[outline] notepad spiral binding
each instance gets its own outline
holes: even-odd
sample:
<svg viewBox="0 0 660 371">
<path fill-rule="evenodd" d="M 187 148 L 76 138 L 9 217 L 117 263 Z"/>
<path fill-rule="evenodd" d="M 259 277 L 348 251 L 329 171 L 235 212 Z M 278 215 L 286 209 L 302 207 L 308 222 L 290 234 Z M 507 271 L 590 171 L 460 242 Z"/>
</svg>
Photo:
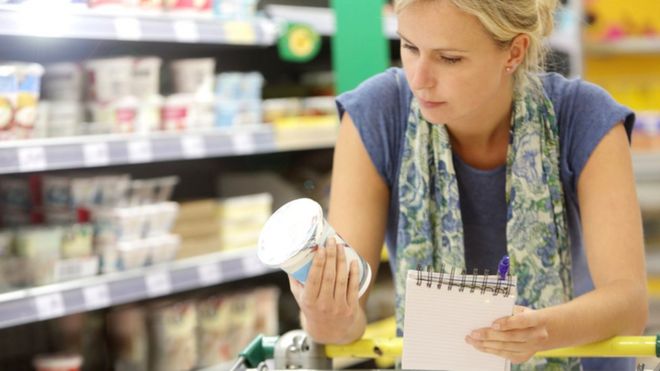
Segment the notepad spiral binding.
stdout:
<svg viewBox="0 0 660 371">
<path fill-rule="evenodd" d="M 435 284 L 437 289 L 441 289 L 444 285 L 449 292 L 454 288 L 458 288 L 459 292 L 463 292 L 465 289 L 469 289 L 471 294 L 478 290 L 481 295 L 485 295 L 489 290 L 493 296 L 501 295 L 508 297 L 515 285 L 510 274 L 507 274 L 507 279 L 489 277 L 489 270 L 485 269 L 482 275 L 478 275 L 478 269 L 474 269 L 472 275 L 466 275 L 463 269 L 458 275 L 453 267 L 449 273 L 444 272 L 444 265 L 441 266 L 440 272 L 433 272 L 431 267 L 427 267 L 424 271 L 421 265 L 417 266 L 417 286 L 421 286 L 424 282 L 429 289 Z"/>
</svg>

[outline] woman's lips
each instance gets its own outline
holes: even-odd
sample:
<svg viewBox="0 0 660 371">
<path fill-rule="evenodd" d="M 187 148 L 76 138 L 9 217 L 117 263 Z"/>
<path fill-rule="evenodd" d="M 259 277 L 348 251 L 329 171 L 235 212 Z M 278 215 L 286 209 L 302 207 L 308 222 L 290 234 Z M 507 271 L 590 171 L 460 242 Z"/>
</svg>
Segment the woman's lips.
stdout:
<svg viewBox="0 0 660 371">
<path fill-rule="evenodd" d="M 436 108 L 446 103 L 444 102 L 439 102 L 429 101 L 419 98 L 418 99 L 418 100 L 421 106 L 428 109 Z"/>
</svg>

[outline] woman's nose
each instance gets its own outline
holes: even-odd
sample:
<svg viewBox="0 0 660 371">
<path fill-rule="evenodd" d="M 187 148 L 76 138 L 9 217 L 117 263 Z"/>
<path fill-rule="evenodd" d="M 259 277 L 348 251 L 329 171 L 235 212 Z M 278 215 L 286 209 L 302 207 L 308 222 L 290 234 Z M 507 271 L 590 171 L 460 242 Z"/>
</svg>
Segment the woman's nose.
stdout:
<svg viewBox="0 0 660 371">
<path fill-rule="evenodd" d="M 422 58 L 420 58 L 415 64 L 413 71 L 412 78 L 410 82 L 412 90 L 420 90 L 432 88 L 434 84 L 435 78 L 433 72 L 429 63 Z"/>
</svg>

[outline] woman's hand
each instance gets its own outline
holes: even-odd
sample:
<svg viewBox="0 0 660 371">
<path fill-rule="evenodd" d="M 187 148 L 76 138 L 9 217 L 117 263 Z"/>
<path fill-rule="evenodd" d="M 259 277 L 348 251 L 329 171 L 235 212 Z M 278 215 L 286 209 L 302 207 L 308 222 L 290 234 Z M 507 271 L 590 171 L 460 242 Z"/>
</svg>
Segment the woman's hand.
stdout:
<svg viewBox="0 0 660 371">
<path fill-rule="evenodd" d="M 353 341 L 351 328 L 359 321 L 361 311 L 358 298 L 359 276 L 357 261 L 353 261 L 348 269 L 343 245 L 338 246 L 334 238 L 329 238 L 325 248 L 318 248 L 304 286 L 294 278 L 289 276 L 291 290 L 303 314 L 303 327 L 316 342 L 323 343 L 345 343 Z"/>
<path fill-rule="evenodd" d="M 474 331 L 466 337 L 466 342 L 482 352 L 490 353 L 510 360 L 514 364 L 522 363 L 530 359 L 535 353 L 544 349 L 544 344 L 548 337 L 545 320 L 541 312 L 520 306 L 514 306 L 514 315 L 497 319 L 490 328 L 483 328 Z"/>
</svg>

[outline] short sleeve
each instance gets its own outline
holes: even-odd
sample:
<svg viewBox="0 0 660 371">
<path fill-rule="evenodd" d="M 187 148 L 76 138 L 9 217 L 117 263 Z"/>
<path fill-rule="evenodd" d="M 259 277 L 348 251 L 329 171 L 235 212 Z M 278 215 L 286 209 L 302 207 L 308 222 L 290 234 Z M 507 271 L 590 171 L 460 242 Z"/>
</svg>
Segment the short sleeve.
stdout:
<svg viewBox="0 0 660 371">
<path fill-rule="evenodd" d="M 623 122 L 630 141 L 635 118 L 634 114 L 631 110 L 615 101 L 608 92 L 596 85 L 579 79 L 569 80 L 557 75 L 547 77 L 546 90 L 554 103 L 560 130 L 560 136 L 562 160 L 562 173 L 571 180 L 569 185 L 573 194 L 577 194 L 577 186 L 580 175 L 591 155 L 603 138 L 616 124 Z"/>
<path fill-rule="evenodd" d="M 391 68 L 365 81 L 356 88 L 337 97 L 336 101 L 340 117 L 346 112 L 351 116 L 363 143 L 374 165 L 387 184 L 391 188 L 393 184 L 399 160 L 399 152 L 404 131 L 409 103 L 406 99 L 406 91 L 407 87 L 402 71 L 396 68 Z"/>
</svg>

